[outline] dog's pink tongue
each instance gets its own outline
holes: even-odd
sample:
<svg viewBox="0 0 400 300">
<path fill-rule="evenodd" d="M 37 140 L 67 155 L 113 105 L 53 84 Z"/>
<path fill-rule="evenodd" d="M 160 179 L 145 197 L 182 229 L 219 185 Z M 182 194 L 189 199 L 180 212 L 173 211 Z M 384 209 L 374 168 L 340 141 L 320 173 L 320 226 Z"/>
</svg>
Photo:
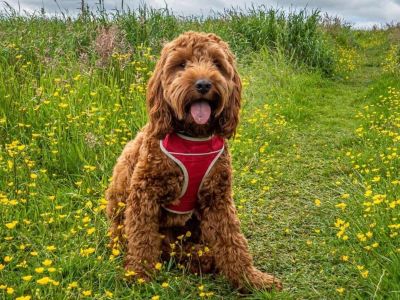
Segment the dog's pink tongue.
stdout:
<svg viewBox="0 0 400 300">
<path fill-rule="evenodd" d="M 200 101 L 192 104 L 190 110 L 192 116 L 195 122 L 200 125 L 207 123 L 210 117 L 211 113 L 211 108 L 207 101 Z"/>
</svg>

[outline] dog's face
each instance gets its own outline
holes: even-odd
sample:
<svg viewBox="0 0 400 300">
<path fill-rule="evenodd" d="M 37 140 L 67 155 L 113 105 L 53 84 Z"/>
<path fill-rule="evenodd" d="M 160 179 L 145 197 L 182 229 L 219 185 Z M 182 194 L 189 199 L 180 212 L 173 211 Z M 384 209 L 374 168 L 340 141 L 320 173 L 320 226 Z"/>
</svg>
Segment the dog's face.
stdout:
<svg viewBox="0 0 400 300">
<path fill-rule="evenodd" d="M 241 84 L 239 76 L 236 70 L 234 58 L 227 45 L 218 37 L 212 34 L 189 32 L 181 35 L 171 42 L 165 45 L 153 75 L 149 82 L 147 93 L 147 102 L 150 119 L 150 133 L 159 138 L 163 138 L 168 133 L 174 131 L 183 131 L 193 136 L 207 136 L 214 133 L 229 138 L 234 134 L 237 125 L 240 106 Z"/>
</svg>

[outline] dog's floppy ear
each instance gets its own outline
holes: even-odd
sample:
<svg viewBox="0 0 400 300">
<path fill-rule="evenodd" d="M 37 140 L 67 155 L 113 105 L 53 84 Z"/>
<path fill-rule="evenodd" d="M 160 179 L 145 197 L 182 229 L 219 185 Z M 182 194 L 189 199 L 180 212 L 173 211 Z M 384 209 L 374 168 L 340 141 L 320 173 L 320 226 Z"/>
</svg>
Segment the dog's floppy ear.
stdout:
<svg viewBox="0 0 400 300">
<path fill-rule="evenodd" d="M 167 44 L 162 51 L 161 56 L 157 63 L 154 71 L 148 83 L 146 97 L 146 103 L 147 109 L 149 116 L 149 133 L 150 135 L 160 139 L 164 138 L 166 134 L 172 130 L 172 117 L 170 109 L 163 95 L 163 90 L 161 76 L 162 78 L 163 68 L 167 55 Z"/>
<path fill-rule="evenodd" d="M 226 105 L 221 114 L 219 121 L 219 129 L 217 133 L 227 138 L 231 137 L 235 134 L 236 130 L 239 120 L 239 113 L 241 105 L 241 96 L 242 86 L 240 77 L 236 68 L 235 62 L 232 54 L 230 54 L 230 61 L 234 70 L 233 80 L 233 87 L 231 91 Z"/>
</svg>

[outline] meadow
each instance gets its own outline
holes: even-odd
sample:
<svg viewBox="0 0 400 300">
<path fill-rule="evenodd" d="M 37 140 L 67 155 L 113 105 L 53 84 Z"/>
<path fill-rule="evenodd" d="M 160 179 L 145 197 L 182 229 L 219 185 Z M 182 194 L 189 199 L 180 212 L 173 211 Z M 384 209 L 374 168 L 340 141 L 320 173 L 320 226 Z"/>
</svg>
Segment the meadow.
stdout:
<svg viewBox="0 0 400 300">
<path fill-rule="evenodd" d="M 67 16 L 51 17 L 39 13 L 23 17 L 10 9 L 0 12 L 0 299 L 238 299 L 400 299 L 400 152 L 400 26 L 391 25 L 366 31 L 354 29 L 342 20 L 326 16 L 317 11 L 293 11 L 288 13 L 264 7 L 254 7 L 244 11 L 232 9 L 206 17 L 178 17 L 169 11 L 142 7 L 134 11 L 95 14 L 84 10 L 76 19 Z M 104 195 L 115 162 L 123 147 L 146 122 L 145 95 L 147 81 L 153 69 L 163 43 L 188 30 L 214 32 L 226 40 L 236 54 L 244 88 L 240 127 L 234 139 L 230 140 L 234 171 L 234 198 L 243 229 L 258 267 L 283 279 L 284 292 L 255 291 L 248 295 L 240 295 L 220 276 L 190 274 L 172 261 L 156 264 L 157 276 L 150 284 L 138 279 L 132 284 L 127 280 L 131 275 L 122 269 L 122 250 L 108 248 L 108 222 L 105 216 L 106 201 Z"/>
</svg>

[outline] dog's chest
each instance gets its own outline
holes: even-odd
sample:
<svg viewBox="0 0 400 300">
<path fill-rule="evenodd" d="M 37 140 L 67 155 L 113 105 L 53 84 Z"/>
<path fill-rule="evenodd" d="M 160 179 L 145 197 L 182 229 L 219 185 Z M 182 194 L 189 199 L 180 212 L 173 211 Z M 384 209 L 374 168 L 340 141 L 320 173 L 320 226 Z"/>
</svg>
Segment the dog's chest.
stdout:
<svg viewBox="0 0 400 300">
<path fill-rule="evenodd" d="M 205 179 L 224 150 L 224 138 L 217 136 L 213 136 L 206 138 L 194 138 L 175 133 L 173 133 L 166 136 L 166 138 L 160 141 L 160 147 L 162 151 L 179 166 L 183 173 L 184 179 L 182 190 L 177 203 L 164 206 L 165 209 L 173 213 L 184 214 L 192 212 L 195 208 L 198 197 L 198 193 Z"/>
</svg>

